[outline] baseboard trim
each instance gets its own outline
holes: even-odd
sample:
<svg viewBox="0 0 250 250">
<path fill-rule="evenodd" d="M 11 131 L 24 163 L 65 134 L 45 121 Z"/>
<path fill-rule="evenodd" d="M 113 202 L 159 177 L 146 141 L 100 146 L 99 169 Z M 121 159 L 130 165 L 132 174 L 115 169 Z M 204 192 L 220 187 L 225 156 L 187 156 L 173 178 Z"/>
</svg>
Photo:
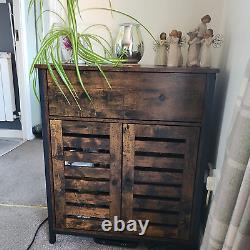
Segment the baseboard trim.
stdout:
<svg viewBox="0 0 250 250">
<path fill-rule="evenodd" d="M 4 129 L 0 129 L 0 138 L 15 138 L 22 139 L 23 137 L 23 135 L 22 130 L 12 130 Z"/>
</svg>

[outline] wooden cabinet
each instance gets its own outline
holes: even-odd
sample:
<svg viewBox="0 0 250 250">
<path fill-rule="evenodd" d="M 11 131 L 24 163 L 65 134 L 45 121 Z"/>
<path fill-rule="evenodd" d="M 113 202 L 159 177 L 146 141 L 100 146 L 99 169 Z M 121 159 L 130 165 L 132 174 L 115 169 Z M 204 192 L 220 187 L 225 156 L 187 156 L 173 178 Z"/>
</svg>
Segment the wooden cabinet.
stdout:
<svg viewBox="0 0 250 250">
<path fill-rule="evenodd" d="M 81 111 L 72 101 L 69 106 L 54 84 L 45 66 L 39 66 L 43 121 L 43 126 L 50 233 L 50 241 L 54 242 L 56 233 L 88 235 L 102 238 L 165 241 L 188 247 L 193 250 L 197 248 L 199 239 L 199 228 L 204 172 L 207 166 L 208 142 L 209 144 L 210 109 L 217 70 L 191 69 L 172 69 L 149 67 L 136 67 L 104 68 L 113 88 L 108 90 L 107 84 L 95 67 L 81 67 L 82 76 L 93 99 L 93 105 L 83 96 L 72 66 L 65 66 L 68 75 L 80 97 Z M 124 220 L 150 220 L 149 226 L 144 236 L 139 236 L 137 232 L 104 232 L 100 224 L 107 219 L 113 221 L 115 215 Z"/>
</svg>

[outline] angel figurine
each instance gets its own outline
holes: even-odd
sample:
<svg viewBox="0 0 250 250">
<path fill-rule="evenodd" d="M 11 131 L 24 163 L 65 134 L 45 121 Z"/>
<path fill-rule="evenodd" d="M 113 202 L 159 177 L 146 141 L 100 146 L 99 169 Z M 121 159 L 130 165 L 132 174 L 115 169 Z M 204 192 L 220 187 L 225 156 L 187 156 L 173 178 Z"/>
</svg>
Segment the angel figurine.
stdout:
<svg viewBox="0 0 250 250">
<path fill-rule="evenodd" d="M 189 47 L 188 50 L 187 63 L 187 67 L 192 67 L 199 66 L 199 47 L 201 43 L 200 39 L 197 37 L 197 33 L 195 32 L 190 32 L 187 34 L 190 38 L 188 42 Z"/>
<path fill-rule="evenodd" d="M 211 17 L 210 15 L 206 15 L 201 19 L 201 23 L 195 31 L 197 32 L 197 35 L 198 39 L 202 40 L 203 39 L 206 32 L 208 28 L 207 27 L 207 23 L 208 25 L 211 21 Z"/>
<path fill-rule="evenodd" d="M 167 36 L 165 32 L 164 32 L 160 34 L 160 40 L 154 45 L 154 49 L 156 53 L 155 56 L 155 65 L 158 66 L 166 66 L 167 64 L 167 53 L 168 49 Z"/>
<path fill-rule="evenodd" d="M 180 63 L 180 59 L 179 42 L 180 40 L 178 36 L 178 32 L 177 30 L 173 30 L 169 35 L 168 41 L 169 45 L 168 58 L 167 66 L 170 67 L 178 67 Z"/>
<path fill-rule="evenodd" d="M 201 40 L 201 44 L 200 61 L 200 67 L 211 67 L 211 46 L 213 43 L 213 35 L 214 37 L 213 31 L 212 29 L 208 29 L 205 34 L 203 40 Z"/>
<path fill-rule="evenodd" d="M 183 57 L 181 48 L 182 48 L 184 41 L 182 36 L 182 32 L 180 31 L 178 31 L 177 37 L 179 38 L 178 45 L 178 66 L 181 67 L 183 66 Z"/>
<path fill-rule="evenodd" d="M 212 20 L 210 15 L 206 15 L 201 18 L 201 22 L 198 27 L 191 31 L 192 32 L 193 32 L 197 33 L 197 37 L 200 41 L 203 40 L 205 34 L 208 28 L 207 25 L 208 24 L 212 21 L 210 20 Z M 198 54 L 200 54 L 201 44 L 197 44 Z"/>
</svg>

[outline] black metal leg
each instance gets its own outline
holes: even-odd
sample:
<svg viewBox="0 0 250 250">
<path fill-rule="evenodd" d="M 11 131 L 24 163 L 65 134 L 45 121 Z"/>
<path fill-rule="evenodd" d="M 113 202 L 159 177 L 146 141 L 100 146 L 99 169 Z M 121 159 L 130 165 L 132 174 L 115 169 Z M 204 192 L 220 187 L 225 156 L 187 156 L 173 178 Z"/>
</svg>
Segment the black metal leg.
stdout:
<svg viewBox="0 0 250 250">
<path fill-rule="evenodd" d="M 50 244 L 54 244 L 56 241 L 56 234 L 51 232 L 50 231 L 49 238 L 49 242 Z"/>
</svg>

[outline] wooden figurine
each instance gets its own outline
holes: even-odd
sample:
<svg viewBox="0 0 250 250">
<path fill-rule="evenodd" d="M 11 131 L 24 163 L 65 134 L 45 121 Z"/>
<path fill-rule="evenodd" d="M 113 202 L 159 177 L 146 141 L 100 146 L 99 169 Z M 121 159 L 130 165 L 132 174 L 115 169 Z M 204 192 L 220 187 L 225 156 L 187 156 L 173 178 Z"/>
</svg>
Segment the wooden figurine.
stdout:
<svg viewBox="0 0 250 250">
<path fill-rule="evenodd" d="M 160 40 L 154 45 L 154 49 L 156 53 L 155 56 L 155 65 L 158 66 L 166 66 L 167 64 L 167 53 L 168 49 L 167 36 L 165 32 L 162 32 L 160 36 Z"/>
<path fill-rule="evenodd" d="M 208 28 L 207 29 L 207 24 L 211 22 L 211 18 L 210 15 L 206 15 L 201 19 L 201 23 L 195 31 L 197 32 L 197 35 L 198 39 L 202 40 L 203 39 L 206 32 Z"/>
<path fill-rule="evenodd" d="M 170 67 L 178 67 L 179 65 L 179 43 L 178 32 L 177 30 L 173 30 L 169 35 L 168 41 L 169 43 L 168 59 L 167 66 Z"/>
<path fill-rule="evenodd" d="M 200 61 L 200 66 L 203 67 L 207 68 L 211 67 L 211 46 L 213 42 L 213 31 L 212 29 L 208 29 L 204 36 L 204 38 L 205 39 L 201 40 L 201 44 Z"/>
<path fill-rule="evenodd" d="M 198 27 L 191 31 L 192 32 L 198 33 L 197 34 L 197 38 L 201 41 L 204 37 L 205 34 L 208 28 L 207 25 L 208 24 L 212 21 L 210 20 L 212 20 L 210 15 L 206 15 L 201 18 L 201 22 Z M 198 54 L 200 54 L 201 44 L 197 44 Z"/>
<path fill-rule="evenodd" d="M 181 49 L 183 44 L 182 37 L 182 32 L 180 31 L 178 31 L 178 36 L 179 40 L 178 45 L 178 66 L 182 67 L 183 65 L 183 58 L 182 51 Z"/>
<path fill-rule="evenodd" d="M 190 38 L 188 42 L 189 47 L 188 50 L 187 63 L 187 67 L 192 67 L 199 66 L 199 52 L 200 40 L 197 36 L 197 33 L 195 32 L 190 32 L 187 34 Z"/>
</svg>

